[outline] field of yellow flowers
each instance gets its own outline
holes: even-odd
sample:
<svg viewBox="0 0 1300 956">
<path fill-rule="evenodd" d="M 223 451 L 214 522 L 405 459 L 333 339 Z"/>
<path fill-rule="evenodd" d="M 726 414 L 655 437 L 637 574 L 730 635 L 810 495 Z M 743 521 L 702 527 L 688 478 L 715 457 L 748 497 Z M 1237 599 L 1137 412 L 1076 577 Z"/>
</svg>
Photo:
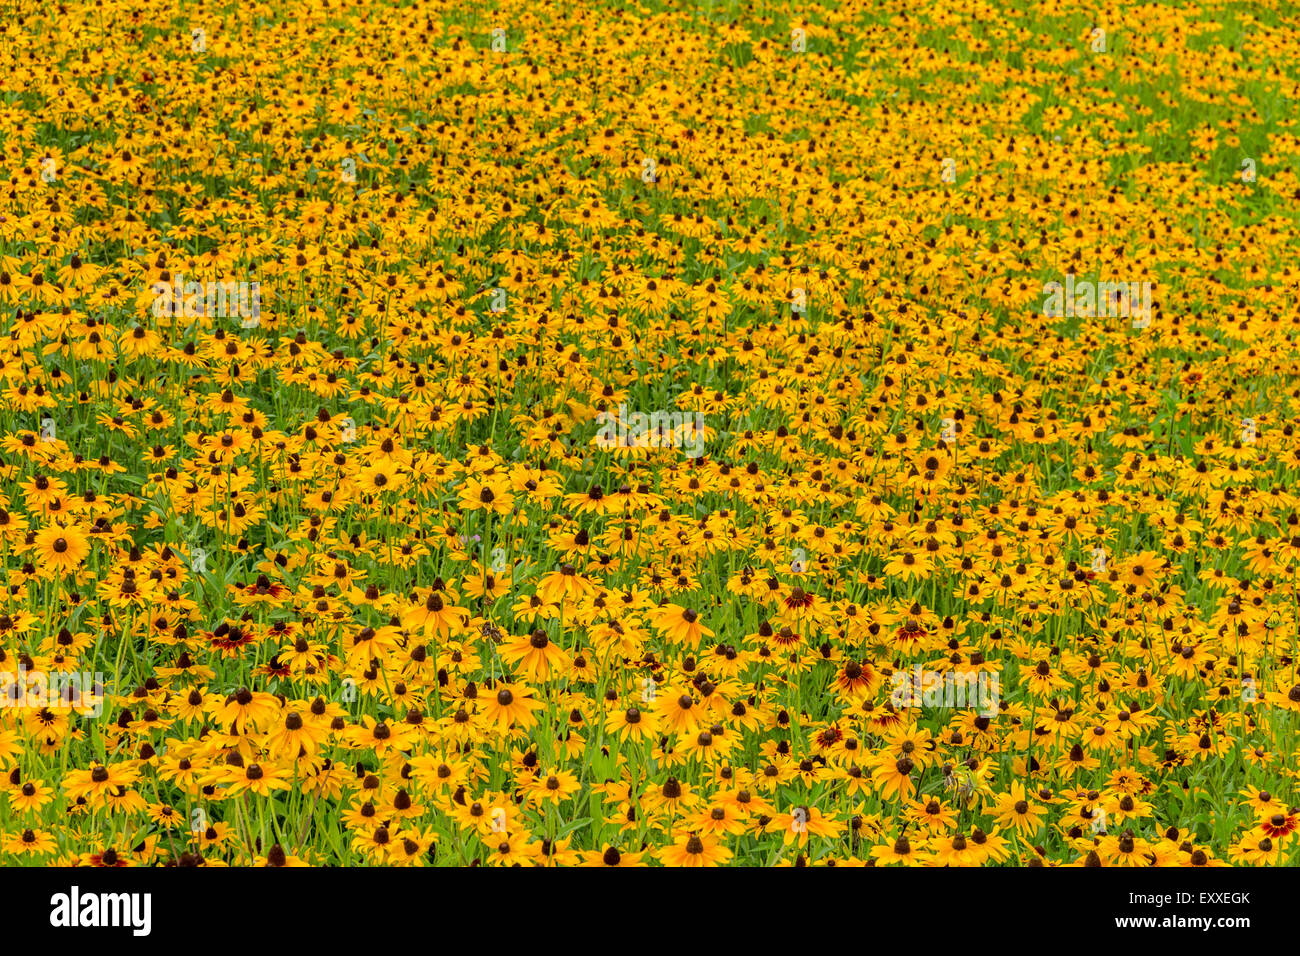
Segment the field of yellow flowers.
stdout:
<svg viewBox="0 0 1300 956">
<path fill-rule="evenodd" d="M 1300 607 L 1299 19 L 1274 0 L 1185 4 L 855 0 L 836 3 L 378 0 L 185 4 L 177 0 L 13 1 L 0 24 L 0 566 L 0 863 L 12 865 L 1191 866 L 1296 864 Z"/>
</svg>

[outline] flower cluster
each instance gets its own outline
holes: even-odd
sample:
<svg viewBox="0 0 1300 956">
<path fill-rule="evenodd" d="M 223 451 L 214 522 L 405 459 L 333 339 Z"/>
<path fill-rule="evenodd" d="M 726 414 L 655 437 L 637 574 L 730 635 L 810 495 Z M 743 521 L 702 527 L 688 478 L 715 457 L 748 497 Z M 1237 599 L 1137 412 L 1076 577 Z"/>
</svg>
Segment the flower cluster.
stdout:
<svg viewBox="0 0 1300 956">
<path fill-rule="evenodd" d="M 1300 31 L 1272 7 L 1106 5 L 1103 24 L 1042 4 L 869 0 L 766 7 L 539 3 L 251 4 L 103 3 L 35 6 L 1 24 L 0 357 L 0 672 L 72 690 L 0 702 L 0 861 L 89 865 L 1294 865 L 1300 707 L 1300 383 L 1294 118 Z M 1119 309 L 1093 288 L 1140 290 L 1141 307 Z M 1044 309 L 1044 287 L 1093 294 Z"/>
</svg>

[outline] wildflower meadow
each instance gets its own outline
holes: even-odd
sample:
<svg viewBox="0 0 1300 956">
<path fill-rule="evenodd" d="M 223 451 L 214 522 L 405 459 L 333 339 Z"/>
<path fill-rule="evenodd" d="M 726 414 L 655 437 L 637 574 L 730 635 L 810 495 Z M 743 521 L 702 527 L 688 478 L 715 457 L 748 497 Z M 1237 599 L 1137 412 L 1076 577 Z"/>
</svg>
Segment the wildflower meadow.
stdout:
<svg viewBox="0 0 1300 956">
<path fill-rule="evenodd" d="M 956 0 L 589 2 L 12 0 L 0 21 L 0 858 L 6 866 L 1199 867 L 1297 865 L 1300 761 L 1300 222 L 1300 15 L 1283 2 L 1098 3 Z"/>
</svg>

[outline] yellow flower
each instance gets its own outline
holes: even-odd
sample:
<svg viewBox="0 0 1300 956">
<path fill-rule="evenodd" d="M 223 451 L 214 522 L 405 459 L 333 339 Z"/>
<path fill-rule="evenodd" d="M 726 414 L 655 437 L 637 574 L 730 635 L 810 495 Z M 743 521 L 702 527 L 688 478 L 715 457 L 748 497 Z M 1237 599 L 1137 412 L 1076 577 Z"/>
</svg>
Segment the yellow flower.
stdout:
<svg viewBox="0 0 1300 956">
<path fill-rule="evenodd" d="M 84 533 L 78 526 L 72 525 L 64 526 L 55 524 L 47 526 L 37 533 L 35 541 L 36 552 L 42 568 L 51 574 L 63 575 L 74 571 L 84 562 L 90 551 L 89 541 Z"/>
</svg>

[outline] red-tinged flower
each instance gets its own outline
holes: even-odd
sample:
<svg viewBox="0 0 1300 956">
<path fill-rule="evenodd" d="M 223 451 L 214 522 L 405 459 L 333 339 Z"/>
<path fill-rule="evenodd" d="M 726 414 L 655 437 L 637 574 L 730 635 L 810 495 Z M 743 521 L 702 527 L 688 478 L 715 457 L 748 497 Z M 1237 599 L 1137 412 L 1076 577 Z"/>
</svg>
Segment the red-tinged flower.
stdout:
<svg viewBox="0 0 1300 956">
<path fill-rule="evenodd" d="M 130 863 L 126 857 L 120 854 L 113 847 L 98 853 L 92 853 L 82 857 L 81 865 L 103 868 L 117 868 L 128 867 Z"/>
<path fill-rule="evenodd" d="M 253 632 L 237 624 L 233 625 L 222 622 L 217 629 L 210 633 L 205 634 L 212 648 L 227 657 L 238 657 L 244 648 L 256 642 Z"/>
<path fill-rule="evenodd" d="M 814 604 L 815 598 L 813 594 L 806 592 L 800 587 L 796 586 L 784 600 L 784 603 L 787 609 L 805 609 L 810 607 Z"/>
<path fill-rule="evenodd" d="M 1300 823 L 1300 814 L 1294 812 L 1284 814 L 1278 813 L 1273 815 L 1261 822 L 1259 828 L 1261 833 L 1275 840 L 1286 837 L 1295 831 Z"/>
</svg>

